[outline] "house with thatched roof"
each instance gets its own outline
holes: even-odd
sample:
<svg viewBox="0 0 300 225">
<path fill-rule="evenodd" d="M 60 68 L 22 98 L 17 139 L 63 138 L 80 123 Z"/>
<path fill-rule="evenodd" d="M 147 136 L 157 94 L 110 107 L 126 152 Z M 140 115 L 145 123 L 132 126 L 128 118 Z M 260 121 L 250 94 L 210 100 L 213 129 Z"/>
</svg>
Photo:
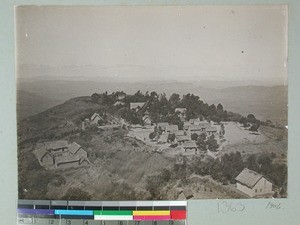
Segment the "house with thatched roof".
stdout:
<svg viewBox="0 0 300 225">
<path fill-rule="evenodd" d="M 190 137 L 185 135 L 178 135 L 176 136 L 175 134 L 175 139 L 177 143 L 182 144 L 186 142 L 189 142 L 190 141 Z"/>
<path fill-rule="evenodd" d="M 152 120 L 151 120 L 150 116 L 146 115 L 144 115 L 142 119 L 144 123 L 144 125 L 151 125 L 152 124 Z"/>
<path fill-rule="evenodd" d="M 190 125 L 188 130 L 192 133 L 195 131 L 206 131 L 210 126 L 210 124 L 192 124 Z"/>
<path fill-rule="evenodd" d="M 216 134 L 217 132 L 217 128 L 213 126 L 208 126 L 210 127 L 206 128 L 206 133 L 209 135 Z"/>
<path fill-rule="evenodd" d="M 81 146 L 75 142 L 69 145 L 67 141 L 54 141 L 52 142 L 46 142 L 39 144 L 39 148 L 33 151 L 34 154 L 39 161 L 40 165 L 46 168 L 61 168 L 76 167 L 87 164 L 91 164 L 87 157 L 87 151 L 83 150 Z"/>
<path fill-rule="evenodd" d="M 272 182 L 263 175 L 259 174 L 256 172 L 246 168 L 234 179 L 237 181 L 237 189 L 241 191 L 251 197 L 262 196 L 270 195 L 271 196 L 273 195 L 272 186 L 273 186 Z"/>
<path fill-rule="evenodd" d="M 94 113 L 91 118 L 91 119 L 90 123 L 93 124 L 99 125 L 98 124 L 98 122 L 102 120 L 103 121 L 104 121 L 102 117 L 97 113 Z"/>
<path fill-rule="evenodd" d="M 75 155 L 80 156 L 84 158 L 87 158 L 87 152 L 84 150 L 83 149 L 80 145 L 75 142 L 74 141 L 71 145 L 70 143 L 68 150 L 71 155 Z"/>
<path fill-rule="evenodd" d="M 197 150 L 197 146 L 195 142 L 196 141 L 190 141 L 182 143 L 182 147 L 185 151 L 190 150 L 195 150 L 196 151 Z"/>
<path fill-rule="evenodd" d="M 64 140 L 60 140 L 56 141 L 53 141 L 45 142 L 41 144 L 41 149 L 43 149 L 52 154 L 53 155 L 60 155 L 64 154 L 67 150 L 69 146 L 68 142 Z"/>
<path fill-rule="evenodd" d="M 169 133 L 174 133 L 178 131 L 178 125 L 170 125 L 166 126 L 166 127 L 165 131 Z"/>
</svg>

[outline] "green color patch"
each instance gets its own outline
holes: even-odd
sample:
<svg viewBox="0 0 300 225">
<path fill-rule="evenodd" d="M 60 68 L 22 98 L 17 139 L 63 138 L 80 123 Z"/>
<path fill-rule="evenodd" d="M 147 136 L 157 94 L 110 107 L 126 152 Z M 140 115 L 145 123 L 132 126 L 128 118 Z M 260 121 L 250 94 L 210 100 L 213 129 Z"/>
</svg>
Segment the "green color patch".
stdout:
<svg viewBox="0 0 300 225">
<path fill-rule="evenodd" d="M 133 211 L 125 210 L 105 210 L 97 211 L 98 210 L 94 211 L 94 215 L 120 215 L 118 216 L 123 215 L 133 215 Z"/>
</svg>

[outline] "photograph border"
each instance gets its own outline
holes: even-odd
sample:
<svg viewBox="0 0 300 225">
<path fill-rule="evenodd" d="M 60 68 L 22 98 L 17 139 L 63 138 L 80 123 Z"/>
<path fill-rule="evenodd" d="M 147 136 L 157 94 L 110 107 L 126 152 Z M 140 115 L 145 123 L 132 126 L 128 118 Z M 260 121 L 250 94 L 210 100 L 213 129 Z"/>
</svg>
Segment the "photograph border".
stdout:
<svg viewBox="0 0 300 225">
<path fill-rule="evenodd" d="M 242 224 L 259 224 L 263 223 L 276 225 L 289 224 L 293 225 L 299 223 L 300 215 L 297 211 L 300 203 L 300 173 L 298 161 L 300 160 L 300 153 L 298 149 L 298 143 L 297 136 L 300 132 L 300 121 L 298 117 L 300 114 L 300 104 L 299 100 L 300 92 L 298 85 L 300 85 L 300 65 L 297 61 L 300 50 L 298 40 L 300 40 L 300 2 L 296 0 L 243 0 L 217 0 L 211 1 L 205 0 L 173 1 L 169 0 L 161 1 L 144 1 L 132 0 L 128 1 L 82 0 L 33 0 L 29 1 L 23 0 L 14 1 L 2 0 L 0 10 L 0 26 L 1 32 L 0 47 L 0 94 L 1 98 L 0 105 L 0 158 L 4 159 L 0 165 L 0 198 L 2 202 L 0 212 L 0 216 L 1 224 L 16 224 L 17 194 L 17 150 L 16 105 L 16 90 L 15 57 L 14 6 L 19 5 L 129 5 L 197 5 L 232 4 L 236 5 L 247 4 L 288 4 L 288 10 L 288 121 L 292 121 L 288 127 L 288 197 L 285 199 L 242 199 L 234 200 L 230 199 L 226 200 L 188 200 L 188 224 Z M 220 210 L 220 207 L 224 207 L 229 210 Z M 238 207 L 245 209 L 237 210 Z"/>
</svg>

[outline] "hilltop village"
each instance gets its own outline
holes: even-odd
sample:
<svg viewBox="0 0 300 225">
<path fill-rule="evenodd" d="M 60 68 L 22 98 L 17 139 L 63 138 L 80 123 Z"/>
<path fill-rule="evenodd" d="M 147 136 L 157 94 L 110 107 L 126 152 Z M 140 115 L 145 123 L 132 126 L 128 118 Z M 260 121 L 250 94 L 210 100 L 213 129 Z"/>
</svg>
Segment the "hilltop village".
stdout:
<svg viewBox="0 0 300 225">
<path fill-rule="evenodd" d="M 19 142 L 19 157 L 24 163 L 19 166 L 19 173 L 24 175 L 19 182 L 21 196 L 34 197 L 38 195 L 29 191 L 35 183 L 39 194 L 46 191 L 50 198 L 66 199 L 76 195 L 79 199 L 105 199 L 109 200 L 148 199 L 180 199 L 219 198 L 280 197 L 286 197 L 286 134 L 283 128 L 274 126 L 271 121 L 260 121 L 251 113 L 245 116 L 225 110 L 221 104 L 216 105 L 204 103 L 198 96 L 188 94 L 181 97 L 176 93 L 168 97 L 164 94 L 137 92 L 133 95 L 128 95 L 123 92 L 106 93 L 72 99 L 64 103 L 23 121 L 23 130 L 18 130 Z M 43 185 L 38 181 L 47 178 Z M 34 161 L 30 155 L 34 154 Z"/>
</svg>

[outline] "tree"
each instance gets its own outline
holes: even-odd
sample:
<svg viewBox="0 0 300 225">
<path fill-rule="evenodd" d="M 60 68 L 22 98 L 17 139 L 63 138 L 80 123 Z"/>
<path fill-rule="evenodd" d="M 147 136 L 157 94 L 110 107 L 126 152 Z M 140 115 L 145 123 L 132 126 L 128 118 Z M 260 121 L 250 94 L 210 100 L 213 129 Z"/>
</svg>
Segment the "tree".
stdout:
<svg viewBox="0 0 300 225">
<path fill-rule="evenodd" d="M 211 117 L 212 121 L 213 121 L 217 123 L 220 123 L 221 122 L 221 118 L 219 116 L 215 115 L 214 115 Z"/>
<path fill-rule="evenodd" d="M 247 122 L 252 123 L 256 123 L 256 119 L 254 115 L 252 114 L 248 114 L 247 117 Z"/>
<path fill-rule="evenodd" d="M 200 134 L 200 135 L 197 140 L 196 143 L 199 149 L 203 151 L 206 151 L 207 147 L 206 140 L 206 135 L 207 134 L 204 133 Z"/>
<path fill-rule="evenodd" d="M 156 134 L 155 132 L 151 132 L 149 135 L 149 139 L 151 139 L 151 140 L 155 138 Z"/>
<path fill-rule="evenodd" d="M 246 167 L 251 170 L 256 171 L 258 171 L 259 167 L 258 169 L 258 165 L 256 160 L 256 156 L 255 155 L 251 155 L 247 158 L 246 163 Z"/>
<path fill-rule="evenodd" d="M 167 141 L 172 143 L 173 142 L 175 141 L 175 137 L 176 137 L 174 133 L 170 134 L 169 133 Z"/>
<path fill-rule="evenodd" d="M 211 135 L 206 142 L 207 146 L 207 148 L 211 151 L 216 151 L 219 147 L 218 142 L 217 144 L 217 140 L 216 140 L 214 135 Z"/>
<path fill-rule="evenodd" d="M 196 133 L 192 133 L 191 136 L 191 140 L 195 140 L 195 142 L 198 138 L 198 134 Z"/>
<path fill-rule="evenodd" d="M 169 100 L 170 104 L 174 109 L 179 106 L 180 102 L 180 98 L 179 94 L 174 93 L 170 96 Z"/>
<path fill-rule="evenodd" d="M 217 110 L 219 111 L 223 111 L 223 106 L 219 103 L 217 106 Z"/>
<path fill-rule="evenodd" d="M 98 103 L 100 98 L 100 95 L 98 93 L 94 93 L 93 95 L 92 93 L 91 100 L 93 103 Z"/>
<path fill-rule="evenodd" d="M 221 124 L 221 128 L 219 134 L 222 138 L 225 134 L 225 128 L 224 124 Z"/>
</svg>

